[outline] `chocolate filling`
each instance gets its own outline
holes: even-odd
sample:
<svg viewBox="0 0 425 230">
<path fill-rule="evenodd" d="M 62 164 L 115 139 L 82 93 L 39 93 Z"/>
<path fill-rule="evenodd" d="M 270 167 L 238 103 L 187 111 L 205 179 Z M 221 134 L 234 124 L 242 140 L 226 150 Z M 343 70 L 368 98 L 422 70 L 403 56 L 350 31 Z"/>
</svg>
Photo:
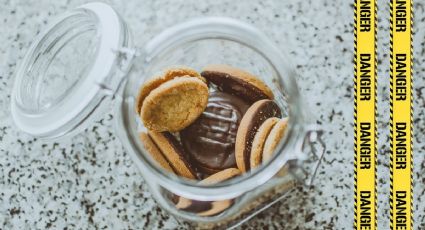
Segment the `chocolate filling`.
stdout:
<svg viewBox="0 0 425 230">
<path fill-rule="evenodd" d="M 206 109 L 196 121 L 180 133 L 181 141 L 186 151 L 190 156 L 193 161 L 203 173 L 209 174 L 220 171 L 224 169 L 236 166 L 235 153 L 235 146 L 236 136 L 240 121 L 248 108 L 249 104 L 239 98 L 224 92 L 211 92 Z"/>
<path fill-rule="evenodd" d="M 167 139 L 177 154 L 178 154 L 180 158 L 185 164 L 188 168 L 191 173 L 198 179 L 203 179 L 204 176 L 202 174 L 198 173 L 195 166 L 191 160 L 185 152 L 183 148 L 176 138 L 170 133 L 168 132 L 163 132 L 164 137 Z M 171 161 L 170 164 L 173 168 L 176 171 Z"/>
<path fill-rule="evenodd" d="M 271 99 L 263 91 L 252 84 L 237 77 L 230 75 L 226 73 L 214 71 L 204 71 L 200 74 L 204 77 L 210 82 L 214 84 L 218 87 L 220 91 L 226 92 L 239 97 L 245 100 L 249 103 L 253 103 L 259 100 L 264 99 Z"/>
<path fill-rule="evenodd" d="M 191 200 L 191 204 L 186 208 L 182 209 L 182 210 L 193 213 L 197 213 L 207 211 L 211 209 L 212 207 L 212 202 L 210 201 L 199 201 Z"/>
</svg>

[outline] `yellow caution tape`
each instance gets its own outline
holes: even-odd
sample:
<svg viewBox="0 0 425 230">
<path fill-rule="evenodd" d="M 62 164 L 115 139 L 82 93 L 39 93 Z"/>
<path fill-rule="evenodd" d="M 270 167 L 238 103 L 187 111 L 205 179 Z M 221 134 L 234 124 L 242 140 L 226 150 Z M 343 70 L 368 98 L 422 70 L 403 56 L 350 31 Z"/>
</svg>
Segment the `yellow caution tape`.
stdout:
<svg viewBox="0 0 425 230">
<path fill-rule="evenodd" d="M 355 69 L 354 100 L 355 106 L 354 117 L 355 121 L 354 128 L 355 144 L 354 142 L 355 156 L 355 208 L 355 214 L 354 227 L 357 229 L 377 229 L 376 212 L 376 165 L 377 145 L 376 138 L 377 134 L 376 119 L 376 85 L 377 75 L 376 46 L 376 17 L 377 13 L 376 0 L 356 0 L 354 9 L 355 17 L 354 29 L 355 41 L 355 52 L 354 57 Z"/>
<path fill-rule="evenodd" d="M 412 43 L 412 1 L 400 0 L 391 0 L 390 8 L 391 14 L 390 13 L 391 53 L 390 57 L 391 63 L 391 90 L 391 104 L 391 120 L 390 125 L 391 155 L 390 164 L 391 176 L 390 221 L 391 229 L 413 229 L 412 198 L 412 118 L 413 115 L 412 110 Z"/>
</svg>

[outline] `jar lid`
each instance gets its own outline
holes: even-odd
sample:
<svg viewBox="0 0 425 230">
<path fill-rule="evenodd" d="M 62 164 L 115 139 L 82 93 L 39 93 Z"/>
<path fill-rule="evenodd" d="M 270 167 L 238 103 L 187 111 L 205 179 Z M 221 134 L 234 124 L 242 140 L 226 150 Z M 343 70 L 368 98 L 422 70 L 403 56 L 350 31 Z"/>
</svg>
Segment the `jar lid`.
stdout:
<svg viewBox="0 0 425 230">
<path fill-rule="evenodd" d="M 116 51 L 128 48 L 128 34 L 125 24 L 114 10 L 109 5 L 102 3 L 88 3 L 60 16 L 35 38 L 24 58 L 17 72 L 11 100 L 11 108 L 12 116 L 16 125 L 25 132 L 34 136 L 48 138 L 61 136 L 79 128 L 93 115 L 95 111 L 104 102 L 108 92 L 116 90 L 123 75 L 118 65 L 122 62 L 121 53 Z"/>
</svg>

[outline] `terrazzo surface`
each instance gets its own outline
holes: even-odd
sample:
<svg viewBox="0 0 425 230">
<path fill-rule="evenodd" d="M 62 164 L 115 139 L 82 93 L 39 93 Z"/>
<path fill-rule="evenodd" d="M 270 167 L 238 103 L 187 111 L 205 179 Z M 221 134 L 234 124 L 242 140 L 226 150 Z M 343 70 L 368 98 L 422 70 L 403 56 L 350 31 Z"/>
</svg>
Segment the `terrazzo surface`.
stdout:
<svg viewBox="0 0 425 230">
<path fill-rule="evenodd" d="M 113 125 L 114 113 L 108 113 L 81 133 L 70 138 L 52 141 L 38 140 L 19 131 L 13 124 L 10 112 L 10 95 L 17 66 L 36 34 L 57 15 L 87 1 L 45 1 L 0 0 L 0 229 L 170 229 L 187 227 L 158 207 L 152 198 L 143 178 L 116 136 Z M 197 16 L 229 16 L 250 23 L 264 31 L 281 49 L 288 53 L 298 73 L 297 81 L 309 115 L 309 122 L 321 125 L 327 131 L 324 137 L 327 148 L 314 189 L 300 189 L 281 202 L 242 225 L 239 229 L 351 229 L 353 224 L 353 66 L 352 1 L 330 1 L 300 0 L 276 1 L 266 0 L 241 2 L 218 0 L 198 1 L 194 0 L 176 1 L 158 0 L 132 1 L 108 1 L 121 15 L 131 27 L 136 45 L 140 47 L 155 35 L 170 26 Z M 415 7 L 415 72 L 414 157 L 415 229 L 425 229 L 425 140 L 425 3 L 416 0 Z M 378 224 L 380 229 L 387 229 L 389 225 L 389 140 L 389 108 L 388 7 L 385 1 L 378 1 L 379 5 L 379 87 L 378 106 L 379 110 L 378 199 Z"/>
</svg>

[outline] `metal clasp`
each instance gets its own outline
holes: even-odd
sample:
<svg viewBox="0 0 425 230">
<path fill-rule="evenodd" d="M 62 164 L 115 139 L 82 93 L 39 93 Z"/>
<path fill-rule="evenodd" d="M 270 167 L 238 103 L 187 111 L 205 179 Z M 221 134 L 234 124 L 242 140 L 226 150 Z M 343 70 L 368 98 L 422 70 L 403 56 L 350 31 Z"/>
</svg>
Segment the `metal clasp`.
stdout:
<svg viewBox="0 0 425 230">
<path fill-rule="evenodd" d="M 135 49 L 126 47 L 121 47 L 112 51 L 116 56 L 117 63 L 113 73 L 112 79 L 106 82 L 99 82 L 97 83 L 102 90 L 103 93 L 108 96 L 114 96 L 124 80 L 126 78 L 135 58 L 135 57 L 139 56 L 139 52 Z"/>
<path fill-rule="evenodd" d="M 312 186 L 322 160 L 326 151 L 326 145 L 322 138 L 324 131 L 319 126 L 315 125 L 308 126 L 303 139 L 298 142 L 297 150 L 298 149 L 301 155 L 294 159 L 288 161 L 291 173 L 298 179 L 305 182 L 303 183 L 308 187 Z"/>
<path fill-rule="evenodd" d="M 123 72 L 126 73 L 129 69 L 130 68 L 135 57 L 139 56 L 139 52 L 136 49 L 132 48 L 125 47 L 121 47 L 112 51 L 117 54 L 117 58 L 121 61 L 119 61 L 118 69 Z"/>
</svg>

